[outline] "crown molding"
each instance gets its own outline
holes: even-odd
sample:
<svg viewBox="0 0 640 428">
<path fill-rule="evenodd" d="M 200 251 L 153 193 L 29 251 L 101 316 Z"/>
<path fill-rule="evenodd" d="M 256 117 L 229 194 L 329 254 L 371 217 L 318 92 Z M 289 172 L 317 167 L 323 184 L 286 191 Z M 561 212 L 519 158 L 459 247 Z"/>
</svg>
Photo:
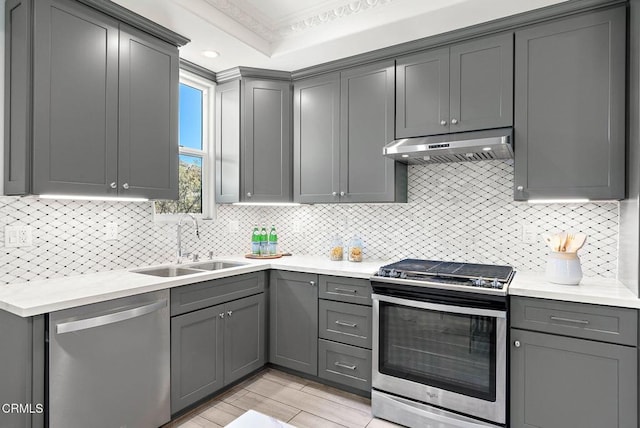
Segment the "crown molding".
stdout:
<svg viewBox="0 0 640 428">
<path fill-rule="evenodd" d="M 276 80 L 291 81 L 291 73 L 286 71 L 273 70 L 248 67 L 237 67 L 216 73 L 216 81 L 219 83 L 224 83 L 233 80 L 244 78 L 252 78 Z"/>
<path fill-rule="evenodd" d="M 211 81 L 215 83 L 217 82 L 216 77 L 216 73 L 199 65 L 182 58 L 179 59 L 179 65 L 180 69 L 184 70 L 193 74 Z"/>
<path fill-rule="evenodd" d="M 513 31 L 526 26 L 533 25 L 547 21 L 594 10 L 612 7 L 623 4 L 627 4 L 627 0 L 571 0 L 565 2 L 487 22 L 408 42 L 321 64 L 296 70 L 291 73 L 294 81 L 344 69 L 384 60 L 394 59 L 401 55 L 412 54 L 425 50 L 468 40 L 474 38 L 509 31 Z"/>
<path fill-rule="evenodd" d="M 77 0 L 80 2 L 99 11 L 131 26 L 135 28 L 150 34 L 175 46 L 183 46 L 190 42 L 188 38 L 183 36 L 144 17 L 109 0 Z"/>
</svg>

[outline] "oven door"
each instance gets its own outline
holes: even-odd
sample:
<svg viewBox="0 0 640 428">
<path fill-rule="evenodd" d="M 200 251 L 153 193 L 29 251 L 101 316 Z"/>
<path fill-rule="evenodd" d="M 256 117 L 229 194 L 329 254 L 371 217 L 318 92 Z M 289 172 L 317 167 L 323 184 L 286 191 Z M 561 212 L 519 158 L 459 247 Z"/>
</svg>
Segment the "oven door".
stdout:
<svg viewBox="0 0 640 428">
<path fill-rule="evenodd" d="M 373 361 L 372 386 L 376 389 L 504 425 L 506 418 L 506 311 L 459 306 L 373 294 Z"/>
</svg>

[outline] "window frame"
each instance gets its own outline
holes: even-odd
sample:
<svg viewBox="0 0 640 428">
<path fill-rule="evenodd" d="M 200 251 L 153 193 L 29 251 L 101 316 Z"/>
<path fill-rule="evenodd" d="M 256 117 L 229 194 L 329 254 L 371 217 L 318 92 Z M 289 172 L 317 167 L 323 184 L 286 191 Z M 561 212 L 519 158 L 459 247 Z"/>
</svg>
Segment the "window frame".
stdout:
<svg viewBox="0 0 640 428">
<path fill-rule="evenodd" d="M 202 158 L 202 214 L 192 214 L 197 220 L 214 220 L 216 216 L 215 203 L 214 180 L 215 176 L 214 137 L 214 113 L 215 91 L 215 82 L 204 78 L 180 68 L 179 77 L 179 83 L 187 85 L 202 91 L 202 151 L 195 149 L 179 146 L 178 156 L 183 155 L 197 156 Z M 151 201 L 155 223 L 177 223 L 184 213 L 161 214 L 156 212 L 155 201 Z"/>
</svg>

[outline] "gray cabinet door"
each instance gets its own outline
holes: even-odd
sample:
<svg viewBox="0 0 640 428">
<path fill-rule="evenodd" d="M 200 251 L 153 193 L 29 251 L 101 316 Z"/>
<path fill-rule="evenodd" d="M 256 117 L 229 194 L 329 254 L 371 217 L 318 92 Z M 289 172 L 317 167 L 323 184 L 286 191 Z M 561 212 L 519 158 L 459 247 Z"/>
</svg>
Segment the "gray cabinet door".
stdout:
<svg viewBox="0 0 640 428">
<path fill-rule="evenodd" d="M 579 427 L 584 428 L 619 427 L 637 427 L 637 348 L 602 343 L 516 329 L 511 329 L 511 342 L 520 345 L 511 347 L 511 426 L 533 428 Z"/>
<path fill-rule="evenodd" d="M 223 305 L 219 305 L 171 318 L 171 413 L 174 414 L 221 388 L 223 384 L 223 337 L 224 309 Z"/>
<path fill-rule="evenodd" d="M 179 69 L 177 48 L 145 34 L 120 24 L 119 133 L 118 193 L 122 196 L 141 196 L 153 199 L 178 199 L 178 99 Z"/>
<path fill-rule="evenodd" d="M 240 199 L 249 202 L 290 202 L 292 198 L 292 175 L 291 107 L 292 101 L 291 84 L 287 82 L 246 79 L 244 84 L 242 130 L 241 179 L 240 183 L 242 191 Z"/>
<path fill-rule="evenodd" d="M 338 73 L 333 73 L 325 76 L 296 82 L 294 86 L 294 201 L 302 203 L 318 203 L 337 202 L 339 198 L 340 136 L 339 132 L 340 114 L 340 77 Z"/>
<path fill-rule="evenodd" d="M 386 144 L 394 139 L 395 65 L 392 60 L 351 69 L 341 73 L 341 107 L 340 140 L 341 144 L 340 163 L 340 192 L 342 202 L 406 202 L 406 165 L 398 164 L 391 159 L 382 156 L 382 149 Z"/>
<path fill-rule="evenodd" d="M 269 295 L 270 330 L 269 335 L 269 361 L 275 364 L 313 375 L 317 375 L 318 341 L 318 299 L 317 276 L 312 274 L 280 271 L 272 271 L 270 276 Z"/>
<path fill-rule="evenodd" d="M 110 183 L 117 183 L 118 139 L 118 23 L 94 10 L 78 3 L 65 0 L 40 0 L 35 2 L 33 85 L 33 176 L 32 191 L 36 194 L 70 194 L 115 195 L 118 190 L 110 188 Z"/>
<path fill-rule="evenodd" d="M 224 385 L 228 384 L 260 368 L 265 364 L 266 341 L 266 320 L 265 295 L 263 293 L 234 301 L 224 305 L 225 320 L 224 335 Z"/>
<path fill-rule="evenodd" d="M 215 203 L 230 203 L 239 202 L 240 198 L 240 118 L 241 80 L 237 80 L 217 85 L 215 92 L 215 170 L 216 177 L 215 184 Z"/>
<path fill-rule="evenodd" d="M 31 189 L 31 138 L 32 134 L 30 110 L 31 106 L 32 74 L 32 57 L 30 53 L 32 38 L 32 11 L 33 5 L 30 0 L 8 0 L 5 4 L 5 42 L 4 131 L 4 194 L 9 195 L 19 195 L 28 194 Z"/>
<path fill-rule="evenodd" d="M 449 132 L 450 99 L 449 94 L 449 80 L 450 76 L 449 63 L 449 48 L 445 47 L 399 58 L 396 62 L 396 125 L 395 132 L 396 138 L 403 138 L 439 134 Z"/>
<path fill-rule="evenodd" d="M 515 199 L 558 198 L 624 199 L 625 157 L 625 75 L 626 33 L 625 6 L 578 16 L 536 26 L 516 32 L 515 89 L 515 128 L 514 132 L 515 154 Z"/>
<path fill-rule="evenodd" d="M 453 45 L 450 51 L 451 56 L 450 109 L 450 131 L 455 132 L 512 126 L 513 120 L 513 33 L 483 38 L 464 43 Z"/>
</svg>

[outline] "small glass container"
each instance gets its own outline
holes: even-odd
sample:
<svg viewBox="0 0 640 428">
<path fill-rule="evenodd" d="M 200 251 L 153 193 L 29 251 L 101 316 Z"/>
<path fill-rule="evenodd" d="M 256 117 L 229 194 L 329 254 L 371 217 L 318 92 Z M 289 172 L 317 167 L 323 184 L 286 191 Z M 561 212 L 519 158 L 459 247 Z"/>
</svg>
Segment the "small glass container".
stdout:
<svg viewBox="0 0 640 428">
<path fill-rule="evenodd" d="M 550 282 L 557 284 L 568 285 L 578 285 L 583 275 L 579 258 L 575 252 L 558 252 L 552 251 L 549 255 L 546 270 L 546 279 Z"/>
<path fill-rule="evenodd" d="M 362 262 L 363 256 L 363 249 L 364 245 L 362 240 L 359 237 L 355 236 L 349 241 L 348 256 L 348 260 L 351 262 Z"/>
<path fill-rule="evenodd" d="M 331 242 L 330 246 L 329 257 L 331 261 L 342 261 L 344 257 L 343 250 L 343 242 L 341 238 L 337 235 L 335 235 Z"/>
</svg>

